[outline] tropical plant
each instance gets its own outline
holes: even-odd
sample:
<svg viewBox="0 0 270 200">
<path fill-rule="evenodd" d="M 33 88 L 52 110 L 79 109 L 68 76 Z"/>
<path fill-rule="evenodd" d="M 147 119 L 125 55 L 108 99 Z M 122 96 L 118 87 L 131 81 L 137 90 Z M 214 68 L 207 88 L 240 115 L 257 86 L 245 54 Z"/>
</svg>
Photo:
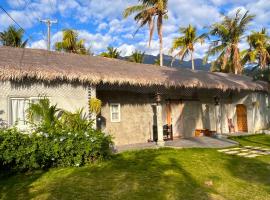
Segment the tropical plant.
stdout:
<svg viewBox="0 0 270 200">
<path fill-rule="evenodd" d="M 149 46 L 150 46 L 154 31 L 155 27 L 155 22 L 157 25 L 157 29 L 159 38 L 160 48 L 160 66 L 163 66 L 163 18 L 167 19 L 168 17 L 167 12 L 168 0 L 137 0 L 140 4 L 132 6 L 129 7 L 125 9 L 123 14 L 124 18 L 126 18 L 131 15 L 135 13 L 136 13 L 134 19 L 139 25 L 139 29 L 145 25 L 148 24 L 149 28 Z"/>
<path fill-rule="evenodd" d="M 108 46 L 110 47 L 107 47 L 107 52 L 104 52 L 100 54 L 100 56 L 110 58 L 117 58 L 119 57 L 121 52 L 117 50 L 119 49 L 112 47 Z"/>
<path fill-rule="evenodd" d="M 61 42 L 56 42 L 55 45 L 55 50 L 60 51 L 79 54 L 89 54 L 89 50 L 86 49 L 84 42 L 85 41 L 81 39 L 79 40 L 77 31 L 70 29 L 66 29 L 62 31 L 63 37 L 63 38 Z"/>
<path fill-rule="evenodd" d="M 268 50 L 270 47 L 270 39 L 267 33 L 265 28 L 262 29 L 262 30 L 258 32 L 254 32 L 254 31 L 248 36 L 247 41 L 249 44 L 249 49 L 242 52 L 243 54 L 243 61 L 242 59 L 243 64 L 246 64 L 248 62 L 255 63 L 258 65 L 254 67 L 258 67 L 261 69 L 265 69 L 268 64 L 269 66 L 270 62 L 270 53 Z"/>
<path fill-rule="evenodd" d="M 98 114 L 101 112 L 101 108 L 102 104 L 101 100 L 96 98 L 91 98 L 89 101 L 89 109 L 91 113 Z"/>
<path fill-rule="evenodd" d="M 63 112 L 60 119 L 59 120 L 60 123 L 58 125 L 60 129 L 65 130 L 71 132 L 77 133 L 79 131 L 85 131 L 91 128 L 92 126 L 92 122 L 88 120 L 88 118 L 86 114 L 83 110 L 84 109 L 78 109 L 78 110 L 74 112 L 64 111 Z"/>
<path fill-rule="evenodd" d="M 160 59 L 158 58 L 154 60 L 154 65 L 160 66 Z"/>
<path fill-rule="evenodd" d="M 130 57 L 129 56 L 129 61 L 137 63 L 143 63 L 144 59 L 144 57 L 145 53 L 137 50 L 133 52 L 132 53 Z"/>
<path fill-rule="evenodd" d="M 37 103 L 32 103 L 30 104 L 28 109 L 27 110 L 27 117 L 30 123 L 34 125 L 42 127 L 46 129 L 48 129 L 57 125 L 59 118 L 59 113 L 60 109 L 57 108 L 57 105 L 51 105 L 49 99 L 45 97 L 42 98 L 41 97 Z"/>
<path fill-rule="evenodd" d="M 183 33 L 183 36 L 178 37 L 173 40 L 173 44 L 171 49 L 170 51 L 171 53 L 176 50 L 178 50 L 177 54 L 173 57 L 171 64 L 171 67 L 177 55 L 178 56 L 179 56 L 181 62 L 185 58 L 190 54 L 191 59 L 192 63 L 192 69 L 195 70 L 194 61 L 194 55 L 195 47 L 194 47 L 196 43 L 200 43 L 203 44 L 205 40 L 206 37 L 207 39 L 207 34 L 202 34 L 198 36 L 197 35 L 197 28 L 190 25 L 188 27 L 184 27 L 179 30 L 182 35 Z"/>
<path fill-rule="evenodd" d="M 232 72 L 238 74 L 242 72 L 243 66 L 241 62 L 241 58 L 239 50 L 239 43 L 243 36 L 248 26 L 255 16 L 249 14 L 249 11 L 247 11 L 243 14 L 241 13 L 241 9 L 238 9 L 233 17 L 229 16 L 224 16 L 223 22 L 213 24 L 210 28 L 209 34 L 218 38 L 212 42 L 205 58 L 206 62 L 210 56 L 217 56 L 217 58 L 212 65 L 217 65 L 213 68 L 218 68 L 224 72 Z"/>
<path fill-rule="evenodd" d="M 21 29 L 17 29 L 13 26 L 9 26 L 7 30 L 2 32 L 0 32 L 0 41 L 2 44 L 2 45 L 6 46 L 19 47 L 24 48 L 26 45 L 28 41 L 28 40 L 23 41 L 23 37 L 24 31 Z"/>
</svg>

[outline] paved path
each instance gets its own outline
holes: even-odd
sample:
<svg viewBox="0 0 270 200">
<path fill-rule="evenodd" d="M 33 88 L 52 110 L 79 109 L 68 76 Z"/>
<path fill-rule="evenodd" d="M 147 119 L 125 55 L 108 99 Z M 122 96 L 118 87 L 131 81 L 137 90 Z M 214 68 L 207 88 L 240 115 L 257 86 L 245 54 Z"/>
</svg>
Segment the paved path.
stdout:
<svg viewBox="0 0 270 200">
<path fill-rule="evenodd" d="M 184 148 L 226 148 L 234 146 L 239 144 L 235 141 L 234 141 L 224 138 L 218 139 L 220 138 L 204 137 L 196 137 L 192 138 L 184 139 L 179 139 L 171 141 L 166 141 L 164 147 Z M 151 142 L 153 143 L 148 143 L 136 144 L 128 145 L 116 146 L 116 152 L 121 152 L 131 150 L 148 149 L 152 149 L 159 148 L 159 146 L 157 146 L 155 142 Z"/>
<path fill-rule="evenodd" d="M 270 149 L 268 148 L 259 147 L 253 146 L 243 146 L 245 147 L 240 147 L 225 149 L 217 150 L 220 152 L 231 155 L 235 155 L 248 158 L 252 158 L 265 155 L 270 155 Z"/>
</svg>

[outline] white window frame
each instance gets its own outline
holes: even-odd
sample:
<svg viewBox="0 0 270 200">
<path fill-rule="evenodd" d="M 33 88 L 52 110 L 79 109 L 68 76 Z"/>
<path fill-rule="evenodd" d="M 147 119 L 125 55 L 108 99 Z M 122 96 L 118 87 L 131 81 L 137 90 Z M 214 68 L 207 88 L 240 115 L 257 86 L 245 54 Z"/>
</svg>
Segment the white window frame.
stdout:
<svg viewBox="0 0 270 200">
<path fill-rule="evenodd" d="M 111 122 L 116 123 L 122 122 L 121 121 L 121 107 L 120 103 L 110 103 L 110 116 Z M 112 107 L 114 106 L 118 106 L 118 117 L 119 115 L 118 119 L 113 119 L 112 114 L 113 116 Z"/>
</svg>

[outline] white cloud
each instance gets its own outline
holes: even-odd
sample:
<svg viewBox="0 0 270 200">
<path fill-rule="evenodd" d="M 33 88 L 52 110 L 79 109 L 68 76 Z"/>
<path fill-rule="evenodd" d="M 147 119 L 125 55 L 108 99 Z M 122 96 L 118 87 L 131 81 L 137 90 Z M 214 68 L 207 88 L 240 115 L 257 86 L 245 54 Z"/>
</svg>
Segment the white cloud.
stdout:
<svg viewBox="0 0 270 200">
<path fill-rule="evenodd" d="M 97 30 L 97 31 L 101 31 L 107 28 L 108 26 L 108 24 L 104 22 L 100 24 L 99 23 Z"/>
<path fill-rule="evenodd" d="M 149 35 L 147 26 L 143 28 L 134 36 L 133 35 L 138 27 L 131 16 L 127 19 L 123 19 L 122 14 L 124 9 L 129 6 L 137 4 L 138 0 L 92 0 L 88 1 L 80 0 L 40 0 L 30 1 L 27 5 L 24 0 L 6 0 L 10 6 L 9 12 L 21 26 L 27 30 L 36 26 L 39 18 L 52 18 L 61 17 L 61 23 L 62 27 L 76 28 L 79 29 L 79 37 L 85 39 L 87 47 L 91 47 L 94 52 L 99 53 L 105 50 L 108 45 L 112 45 L 121 49 L 123 55 L 129 54 L 136 49 L 155 55 L 159 53 L 159 40 L 155 31 L 152 44 L 150 48 L 148 46 L 148 39 Z M 164 53 L 167 54 L 172 44 L 173 37 L 179 36 L 178 28 L 184 26 L 191 24 L 197 27 L 200 33 L 203 32 L 203 27 L 207 26 L 221 19 L 220 11 L 227 13 L 233 13 L 238 8 L 243 8 L 243 10 L 249 10 L 253 14 L 258 15 L 250 28 L 259 29 L 264 26 L 270 30 L 270 26 L 269 22 L 270 16 L 270 0 L 257 0 L 259 1 L 246 0 L 169 0 L 168 11 L 169 19 L 164 21 L 163 31 L 164 37 Z M 46 48 L 46 41 L 42 38 L 36 35 L 35 42 L 31 42 L 31 47 L 41 48 L 42 47 Z M 4 14 L 0 12 L 0 21 L 5 25 L 0 27 L 1 31 L 13 22 Z M 201 57 L 208 48 L 207 43 L 202 46 L 196 46 L 196 50 L 195 57 Z M 61 39 L 61 32 L 53 33 L 52 40 L 52 44 Z M 245 42 L 241 42 L 241 48 L 245 46 Z"/>
<path fill-rule="evenodd" d="M 121 56 L 128 56 L 132 54 L 132 51 L 133 53 L 136 49 L 137 48 L 133 45 L 124 44 L 122 45 L 118 48 L 121 52 Z"/>
<path fill-rule="evenodd" d="M 39 49 L 47 49 L 47 41 L 46 41 L 42 39 L 43 40 L 39 40 L 34 42 L 27 46 L 28 48 Z"/>
</svg>

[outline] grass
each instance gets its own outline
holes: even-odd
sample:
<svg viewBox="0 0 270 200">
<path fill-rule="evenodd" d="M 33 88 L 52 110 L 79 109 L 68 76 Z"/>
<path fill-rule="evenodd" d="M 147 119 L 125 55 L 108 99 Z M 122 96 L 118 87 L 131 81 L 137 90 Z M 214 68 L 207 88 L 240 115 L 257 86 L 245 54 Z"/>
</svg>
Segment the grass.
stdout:
<svg viewBox="0 0 270 200">
<path fill-rule="evenodd" d="M 149 199 L 218 200 L 243 200 L 247 199 L 258 200 L 270 200 L 270 156 L 263 156 L 256 158 L 245 158 L 223 154 L 214 149 L 160 149 L 158 150 L 147 150 L 122 153 L 114 156 L 111 160 L 80 168 L 62 168 L 52 169 L 46 172 L 40 171 L 16 175 L 0 181 L 0 199 L 81 199 Z M 260 135 L 259 136 L 241 137 L 234 138 L 243 145 L 270 146 L 270 136 Z"/>
</svg>

